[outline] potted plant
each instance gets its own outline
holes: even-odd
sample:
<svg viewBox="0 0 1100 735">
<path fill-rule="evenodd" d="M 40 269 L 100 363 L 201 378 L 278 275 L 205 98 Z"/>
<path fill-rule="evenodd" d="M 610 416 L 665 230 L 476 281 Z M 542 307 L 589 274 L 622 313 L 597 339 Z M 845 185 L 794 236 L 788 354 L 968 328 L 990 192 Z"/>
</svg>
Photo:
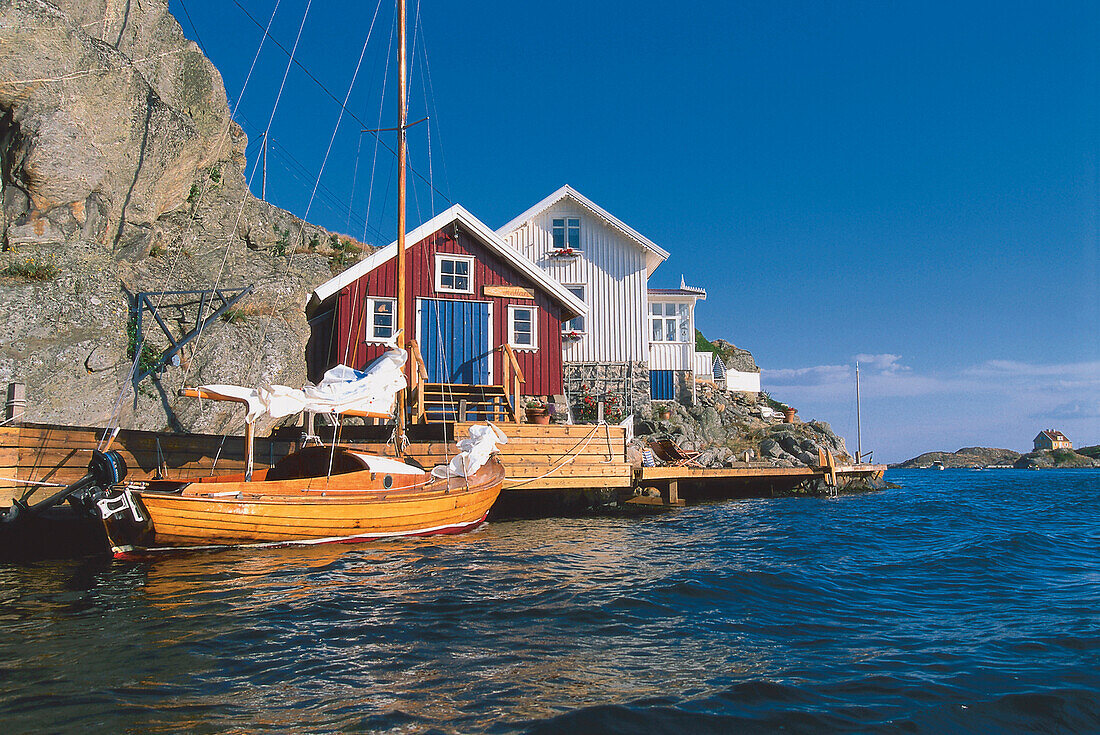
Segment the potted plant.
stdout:
<svg viewBox="0 0 1100 735">
<path fill-rule="evenodd" d="M 784 418 L 784 423 L 789 424 L 794 424 L 795 416 L 797 409 L 787 406 L 785 406 L 783 410 Z"/>
<path fill-rule="evenodd" d="M 655 410 L 656 414 L 658 420 L 669 420 L 671 417 L 671 407 L 666 404 L 658 404 Z"/>
<path fill-rule="evenodd" d="M 529 399 L 525 407 L 525 412 L 528 423 L 535 424 L 549 424 L 551 416 L 547 407 L 543 401 L 539 399 Z"/>
</svg>

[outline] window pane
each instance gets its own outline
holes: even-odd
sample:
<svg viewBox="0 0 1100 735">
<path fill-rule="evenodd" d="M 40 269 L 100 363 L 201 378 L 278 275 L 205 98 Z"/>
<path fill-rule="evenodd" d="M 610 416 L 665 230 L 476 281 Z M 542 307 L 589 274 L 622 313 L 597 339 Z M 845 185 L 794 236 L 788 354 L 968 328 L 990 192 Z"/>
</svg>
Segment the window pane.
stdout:
<svg viewBox="0 0 1100 735">
<path fill-rule="evenodd" d="M 565 224 L 564 219 L 554 219 L 552 227 L 553 243 L 553 247 L 559 249 L 565 247 Z"/>
<path fill-rule="evenodd" d="M 653 319 L 651 323 L 652 325 L 652 334 L 651 339 L 655 341 L 662 341 L 662 320 L 658 319 Z"/>
<path fill-rule="evenodd" d="M 445 274 L 455 274 L 455 261 L 447 259 L 441 259 L 441 272 Z"/>
<path fill-rule="evenodd" d="M 579 219 L 570 219 L 568 225 L 568 245 L 572 248 L 580 248 L 580 226 Z"/>
<path fill-rule="evenodd" d="M 666 341 L 675 341 L 676 337 L 676 321 L 672 319 L 665 320 L 666 326 Z"/>
<path fill-rule="evenodd" d="M 440 283 L 442 288 L 451 289 L 455 289 L 455 277 L 452 275 L 442 274 L 440 279 Z"/>
<path fill-rule="evenodd" d="M 663 311 L 662 304 L 658 303 L 653 303 L 655 304 L 651 304 L 651 314 L 658 316 L 662 315 Z"/>
<path fill-rule="evenodd" d="M 469 291 L 469 280 L 467 276 L 459 275 L 453 277 L 453 289 L 460 291 Z"/>
<path fill-rule="evenodd" d="M 453 263 L 454 273 L 462 275 L 468 275 L 469 267 L 469 262 L 464 260 L 454 260 Z"/>
</svg>

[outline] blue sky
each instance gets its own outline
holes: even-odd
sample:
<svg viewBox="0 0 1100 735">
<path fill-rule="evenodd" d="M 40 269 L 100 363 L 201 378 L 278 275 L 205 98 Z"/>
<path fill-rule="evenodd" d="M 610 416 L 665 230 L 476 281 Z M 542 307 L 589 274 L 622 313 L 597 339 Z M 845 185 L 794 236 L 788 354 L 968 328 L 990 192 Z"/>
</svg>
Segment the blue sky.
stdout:
<svg viewBox="0 0 1100 735">
<path fill-rule="evenodd" d="M 547 5 L 515 2 L 426 3 L 418 9 L 411 83 L 411 119 L 432 116 L 410 134 L 411 163 L 445 195 L 496 228 L 566 182 L 673 253 L 651 281 L 658 286 L 678 285 L 680 276 L 709 290 L 696 320 L 708 338 L 725 338 L 754 352 L 772 395 L 798 407 L 803 418 L 824 418 L 855 444 L 853 362 L 862 354 L 864 445 L 889 462 L 930 450 L 982 445 L 1026 450 L 1040 428 L 1062 428 L 1076 444 L 1100 444 L 1100 173 L 1100 4 L 1092 2 L 755 2 L 564 2 Z M 336 125 L 348 89 L 377 4 L 314 1 L 310 7 L 296 57 L 330 92 L 292 68 L 271 128 L 267 199 L 319 224 L 381 244 L 394 236 L 392 156 L 361 130 L 395 124 L 395 69 L 387 66 L 394 2 L 383 0 L 313 205 L 309 196 Z M 241 8 L 266 25 L 275 0 L 185 0 L 171 0 L 172 11 L 218 66 L 255 152 L 277 95 L 288 57 L 268 41 L 246 90 L 240 92 L 262 34 Z M 307 0 L 281 0 L 271 36 L 292 48 Z M 420 181 L 410 202 L 411 225 L 449 205 Z"/>
</svg>

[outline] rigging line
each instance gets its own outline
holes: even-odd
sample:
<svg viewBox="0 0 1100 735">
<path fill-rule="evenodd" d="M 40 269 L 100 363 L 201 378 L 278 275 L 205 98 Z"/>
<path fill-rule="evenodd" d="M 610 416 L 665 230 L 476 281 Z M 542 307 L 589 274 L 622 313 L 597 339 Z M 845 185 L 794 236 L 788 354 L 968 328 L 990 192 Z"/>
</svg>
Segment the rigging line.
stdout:
<svg viewBox="0 0 1100 735">
<path fill-rule="evenodd" d="M 363 46 L 345 96 L 340 112 L 314 185 L 309 202 L 308 202 L 300 229 L 300 233 L 305 224 L 304 220 L 308 217 L 329 157 L 344 114 L 347 110 L 347 104 L 355 84 L 377 17 L 381 4 L 381 0 L 379 0 L 365 39 Z"/>
<path fill-rule="evenodd" d="M 274 117 L 279 106 L 291 66 L 289 62 L 285 71 L 266 127 L 263 133 L 265 141 L 269 141 L 270 135 L 270 130 Z M 217 290 L 224 272 L 227 262 L 232 240 L 227 241 L 221 265 L 214 283 L 214 289 Z M 307 1 L 294 46 L 294 52 L 296 52 L 308 15 L 311 6 L 312 0 Z M 242 197 L 240 206 L 233 225 L 232 232 L 237 232 L 243 212 L 247 202 L 247 197 Z M 260 45 L 255 56 L 246 80 L 246 84 L 251 75 L 265 40 L 261 39 Z M 251 186 L 258 169 L 258 158 L 246 185 L 250 193 Z M 195 351 L 197 351 L 198 343 L 202 335 L 202 315 L 200 306 L 199 320 L 200 328 L 195 340 L 196 344 Z M 183 374 L 181 387 L 186 381 L 193 361 L 190 361 Z M 277 0 L 275 8 L 269 21 L 268 27 L 269 29 L 281 0 Z M 243 97 L 243 90 L 236 103 L 238 107 Z M 269 37 L 265 28 L 264 38 Z M 266 327 L 263 338 L 266 339 Z"/>
<path fill-rule="evenodd" d="M 207 53 L 205 45 L 201 39 L 199 32 L 192 19 L 188 11 L 186 4 L 183 0 L 178 0 L 179 3 L 188 22 L 195 34 L 195 39 L 203 54 L 209 58 L 209 54 Z"/>
<path fill-rule="evenodd" d="M 422 56 L 424 67 L 424 75 L 427 85 L 427 90 L 425 93 L 425 99 L 431 106 L 426 110 L 432 118 L 438 115 L 432 80 L 429 60 L 428 57 L 428 44 L 422 45 Z M 444 188 L 450 192 L 449 176 L 447 171 L 445 149 L 443 143 L 441 128 L 439 131 L 438 129 L 441 163 L 443 167 Z M 430 135 L 431 122 L 429 120 L 429 137 Z M 449 198 L 443 197 L 446 201 L 450 202 Z"/>
<path fill-rule="evenodd" d="M 397 18 L 396 14 L 390 28 L 390 34 L 387 49 L 382 88 L 379 98 L 378 127 L 381 127 L 384 107 L 385 93 L 388 86 L 390 63 L 392 56 L 394 36 L 396 31 Z M 370 184 L 368 188 L 368 195 L 364 220 L 364 241 L 366 238 L 366 229 L 370 216 L 378 154 L 378 148 L 381 141 L 376 134 L 372 163 Z M 391 158 L 391 176 L 393 163 Z"/>
<path fill-rule="evenodd" d="M 354 205 L 355 194 L 357 182 L 357 177 L 361 154 L 362 133 L 359 134 L 358 139 L 356 157 L 353 172 L 353 177 L 349 199 L 348 214 L 345 229 L 350 233 L 351 218 Z"/>
<path fill-rule="evenodd" d="M 429 186 L 429 208 L 432 217 L 436 215 L 434 189 L 435 189 L 431 145 L 431 129 L 429 121 L 426 131 Z M 424 36 L 424 31 L 420 14 L 420 2 L 417 0 L 414 28 L 414 52 L 413 56 L 414 62 L 418 59 L 422 59 L 426 51 L 426 42 L 417 47 L 416 40 Z M 423 62 L 421 62 L 421 69 L 420 78 L 422 94 L 425 100 L 426 113 L 428 105 L 427 90 L 424 80 L 425 76 Z M 415 53 L 418 49 L 422 51 L 419 56 Z M 430 120 L 427 116 L 422 120 Z"/>
<path fill-rule="evenodd" d="M 273 138 L 271 142 L 272 148 L 268 151 L 276 153 L 276 159 L 288 174 L 300 182 L 312 182 L 316 177 L 307 168 L 295 159 Z M 324 201 L 338 213 L 348 211 L 349 205 L 330 189 L 322 184 L 319 190 L 320 197 Z M 367 222 L 359 215 L 352 211 L 351 217 L 356 223 L 363 222 L 364 230 L 362 242 L 367 243 Z M 389 242 L 391 237 L 374 227 L 370 227 L 371 231 L 379 240 Z"/>
<path fill-rule="evenodd" d="M 219 140 L 217 149 L 221 149 L 236 117 L 241 102 L 250 82 L 252 75 L 257 63 L 267 36 L 265 31 L 265 35 L 261 37 L 256 53 L 255 53 L 248 72 L 242 85 L 241 91 L 230 114 L 230 118 Z M 200 309 L 198 315 L 199 332 L 196 336 L 196 341 L 195 348 L 197 351 L 198 341 L 201 338 L 204 326 L 202 322 L 203 315 L 202 310 L 202 303 L 200 300 Z M 230 247 L 230 242 L 227 242 L 225 255 L 222 262 L 218 277 L 215 283 L 215 291 L 220 283 L 220 279 L 223 272 Z M 196 209 L 209 189 L 208 179 L 204 177 L 203 185 L 199 195 L 196 200 Z M 276 0 L 276 2 L 268 22 L 267 28 L 269 30 L 282 0 Z M 182 243 L 190 233 L 194 225 L 194 218 L 188 219 L 188 226 L 181 239 Z M 191 367 L 191 361 L 189 361 L 182 377 L 185 383 Z M 166 282 L 170 277 L 172 272 L 182 253 L 181 247 L 181 253 L 177 255 L 170 270 Z M 164 296 L 162 294 L 158 300 L 157 309 L 163 301 Z M 243 211 L 244 203 L 242 199 L 241 211 Z M 200 400 L 200 413 L 202 409 L 202 403 Z M 239 223 L 240 211 L 237 218 Z M 255 166 L 252 174 L 255 175 Z M 199 35 L 196 28 L 196 36 Z M 189 15 L 187 20 L 191 21 Z M 144 344 L 144 337 L 142 341 Z"/>
<path fill-rule="evenodd" d="M 364 128 L 368 126 L 356 114 L 341 104 L 339 99 L 307 68 L 299 61 L 293 58 L 293 53 L 265 30 L 265 33 L 280 50 L 291 55 L 291 63 L 299 68 L 331 99 L 343 108 L 347 114 Z M 241 10 L 250 21 L 259 26 L 259 22 L 244 8 L 238 0 L 233 0 L 234 4 Z M 427 179 L 420 173 L 414 169 L 408 168 L 409 172 L 426 183 Z M 393 155 L 397 157 L 397 151 L 381 140 L 380 144 Z M 442 192 L 436 191 L 440 196 L 450 203 L 453 202 Z"/>
</svg>

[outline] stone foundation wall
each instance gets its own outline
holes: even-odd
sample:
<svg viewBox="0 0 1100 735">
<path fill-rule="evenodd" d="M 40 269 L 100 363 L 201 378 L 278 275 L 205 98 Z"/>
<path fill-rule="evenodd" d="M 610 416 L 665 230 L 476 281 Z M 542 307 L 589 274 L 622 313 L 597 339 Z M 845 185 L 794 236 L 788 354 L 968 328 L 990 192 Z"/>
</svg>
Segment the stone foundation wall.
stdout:
<svg viewBox="0 0 1100 735">
<path fill-rule="evenodd" d="M 585 411 L 584 397 L 588 396 L 609 406 L 613 403 L 621 405 L 622 416 L 632 414 L 648 417 L 651 413 L 649 368 L 645 362 L 622 362 L 618 363 L 564 363 L 563 368 L 563 382 L 575 421 L 581 424 Z"/>
</svg>

